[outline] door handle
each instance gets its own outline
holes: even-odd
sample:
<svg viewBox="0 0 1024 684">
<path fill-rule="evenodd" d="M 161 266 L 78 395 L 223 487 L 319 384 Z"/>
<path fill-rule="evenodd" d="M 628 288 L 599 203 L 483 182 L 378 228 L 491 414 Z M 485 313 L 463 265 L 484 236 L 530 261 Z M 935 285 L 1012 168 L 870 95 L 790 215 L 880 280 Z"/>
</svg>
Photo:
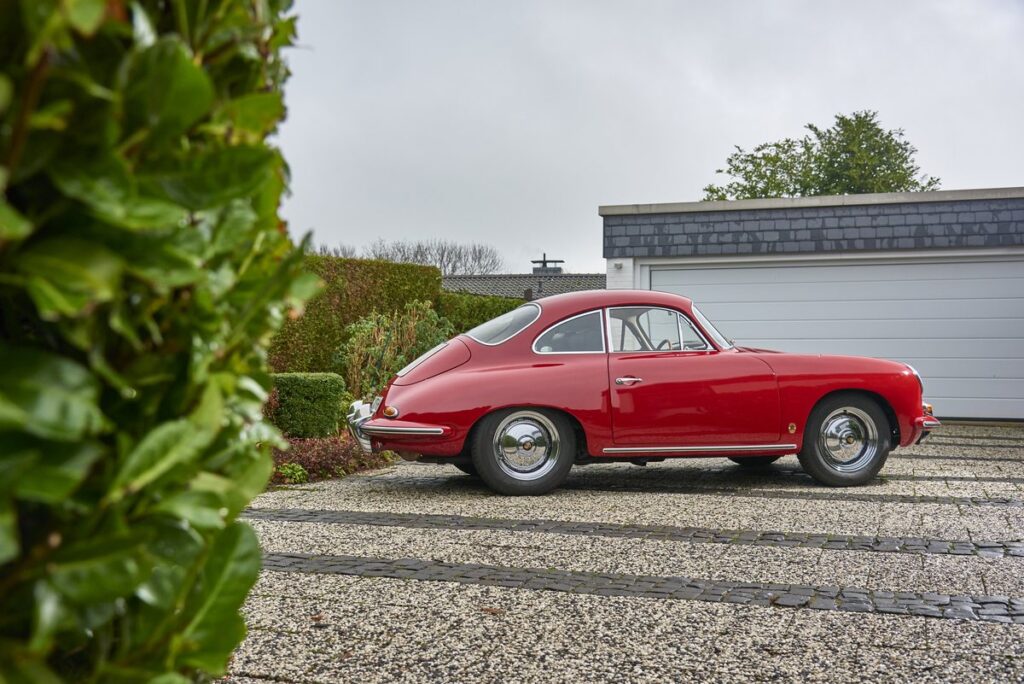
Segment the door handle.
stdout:
<svg viewBox="0 0 1024 684">
<path fill-rule="evenodd" d="M 643 379 L 638 377 L 630 376 L 620 377 L 615 379 L 615 384 L 620 385 L 631 385 L 634 383 L 638 383 L 643 381 Z"/>
</svg>

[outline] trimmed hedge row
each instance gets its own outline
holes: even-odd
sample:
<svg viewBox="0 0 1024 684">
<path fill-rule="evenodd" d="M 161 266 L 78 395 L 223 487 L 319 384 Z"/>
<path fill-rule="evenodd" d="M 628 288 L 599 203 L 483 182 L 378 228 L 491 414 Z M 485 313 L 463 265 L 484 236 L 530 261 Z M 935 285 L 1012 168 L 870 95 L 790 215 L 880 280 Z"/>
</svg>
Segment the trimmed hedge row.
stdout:
<svg viewBox="0 0 1024 684">
<path fill-rule="evenodd" d="M 440 315 L 450 321 L 457 333 L 465 332 L 484 322 L 503 314 L 522 305 L 523 301 L 519 299 L 454 292 L 441 292 L 437 304 L 437 310 Z"/>
<path fill-rule="evenodd" d="M 345 331 L 350 324 L 373 312 L 392 312 L 402 309 L 409 301 L 424 300 L 436 303 L 441 294 L 441 272 L 434 267 L 373 260 L 341 258 L 321 255 L 307 255 L 304 261 L 305 269 L 321 277 L 326 286 L 320 293 L 307 303 L 304 315 L 286 323 L 272 341 L 269 356 L 270 367 L 277 372 L 311 372 L 328 371 L 334 368 L 335 356 L 347 338 Z"/>
<path fill-rule="evenodd" d="M 341 376 L 333 373 L 281 373 L 272 375 L 274 390 L 266 408 L 267 418 L 289 438 L 306 438 L 336 436 L 343 423 L 349 399 L 345 389 L 345 383 Z"/>
</svg>

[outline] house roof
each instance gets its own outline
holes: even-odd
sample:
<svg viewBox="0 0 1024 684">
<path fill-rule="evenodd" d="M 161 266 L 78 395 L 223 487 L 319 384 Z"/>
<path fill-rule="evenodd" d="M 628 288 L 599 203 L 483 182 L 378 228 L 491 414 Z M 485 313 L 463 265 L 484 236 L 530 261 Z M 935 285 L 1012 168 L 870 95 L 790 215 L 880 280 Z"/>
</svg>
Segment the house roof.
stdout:
<svg viewBox="0 0 1024 684">
<path fill-rule="evenodd" d="M 606 275 L 602 273 L 593 273 L 563 274 L 507 274 L 443 276 L 442 287 L 448 291 L 523 299 L 526 290 L 531 290 L 534 299 L 556 294 L 606 288 Z"/>
</svg>

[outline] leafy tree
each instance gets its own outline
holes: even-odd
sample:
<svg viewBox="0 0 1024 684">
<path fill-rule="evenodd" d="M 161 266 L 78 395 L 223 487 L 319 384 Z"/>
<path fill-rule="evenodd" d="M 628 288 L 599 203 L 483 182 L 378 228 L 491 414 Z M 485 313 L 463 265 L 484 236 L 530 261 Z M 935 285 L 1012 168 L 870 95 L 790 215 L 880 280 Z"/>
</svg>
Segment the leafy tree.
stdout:
<svg viewBox="0 0 1024 684">
<path fill-rule="evenodd" d="M 902 129 L 884 130 L 875 111 L 860 111 L 848 116 L 838 114 L 832 127 L 823 129 L 810 123 L 805 126 L 811 133 L 798 140 L 790 138 L 758 145 L 749 152 L 739 146 L 728 158 L 726 168 L 715 171 L 734 179 L 723 185 L 710 184 L 704 188 L 704 200 L 716 200 L 810 196 L 935 190 L 939 187 L 940 179 L 922 174 L 914 159 L 917 150 L 906 140 Z"/>
<path fill-rule="evenodd" d="M 439 239 L 415 241 L 391 241 L 377 240 L 364 248 L 363 253 L 366 258 L 402 263 L 411 263 L 438 267 L 443 275 L 466 275 L 499 273 L 505 268 L 504 260 L 494 246 L 478 243 L 463 244 Z"/>
<path fill-rule="evenodd" d="M 286 178 L 283 159 L 265 140 L 283 116 L 281 87 L 288 73 L 279 53 L 295 35 L 289 0 L 1 0 L 0 16 L 0 682 L 183 682 L 221 673 L 245 630 L 238 609 L 260 570 L 260 553 L 253 531 L 235 518 L 264 486 L 273 467 L 267 450 L 281 438 L 260 416 L 268 386 L 264 350 L 274 329 L 316 288 L 315 278 L 301 275 L 301 252 L 291 244 L 276 213 Z"/>
</svg>

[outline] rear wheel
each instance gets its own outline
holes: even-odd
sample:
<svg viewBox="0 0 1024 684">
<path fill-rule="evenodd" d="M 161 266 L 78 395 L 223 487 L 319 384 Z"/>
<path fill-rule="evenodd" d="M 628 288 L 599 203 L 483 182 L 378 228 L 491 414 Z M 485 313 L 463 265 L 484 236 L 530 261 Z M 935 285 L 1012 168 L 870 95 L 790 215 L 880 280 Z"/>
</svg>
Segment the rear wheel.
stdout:
<svg viewBox="0 0 1024 684">
<path fill-rule="evenodd" d="M 842 393 L 825 399 L 816 406 L 809 417 L 802 450 L 798 455 L 802 468 L 820 483 L 832 486 L 851 486 L 863 484 L 873 479 L 882 468 L 892 447 L 890 425 L 884 412 L 874 400 L 860 394 Z"/>
<path fill-rule="evenodd" d="M 568 419 L 559 413 L 544 409 L 524 409 L 501 410 L 485 417 L 475 431 L 472 443 L 472 464 L 486 484 L 497 492 L 509 495 L 541 495 L 557 487 L 565 480 L 574 462 L 576 446 L 574 432 Z"/>
<path fill-rule="evenodd" d="M 479 474 L 474 465 L 470 462 L 463 462 L 461 463 L 452 463 L 453 466 L 464 473 L 471 476 L 478 476 Z"/>
<path fill-rule="evenodd" d="M 729 457 L 729 460 L 745 468 L 755 469 L 765 467 L 781 458 L 780 456 L 774 456 L 770 457 Z"/>
</svg>

